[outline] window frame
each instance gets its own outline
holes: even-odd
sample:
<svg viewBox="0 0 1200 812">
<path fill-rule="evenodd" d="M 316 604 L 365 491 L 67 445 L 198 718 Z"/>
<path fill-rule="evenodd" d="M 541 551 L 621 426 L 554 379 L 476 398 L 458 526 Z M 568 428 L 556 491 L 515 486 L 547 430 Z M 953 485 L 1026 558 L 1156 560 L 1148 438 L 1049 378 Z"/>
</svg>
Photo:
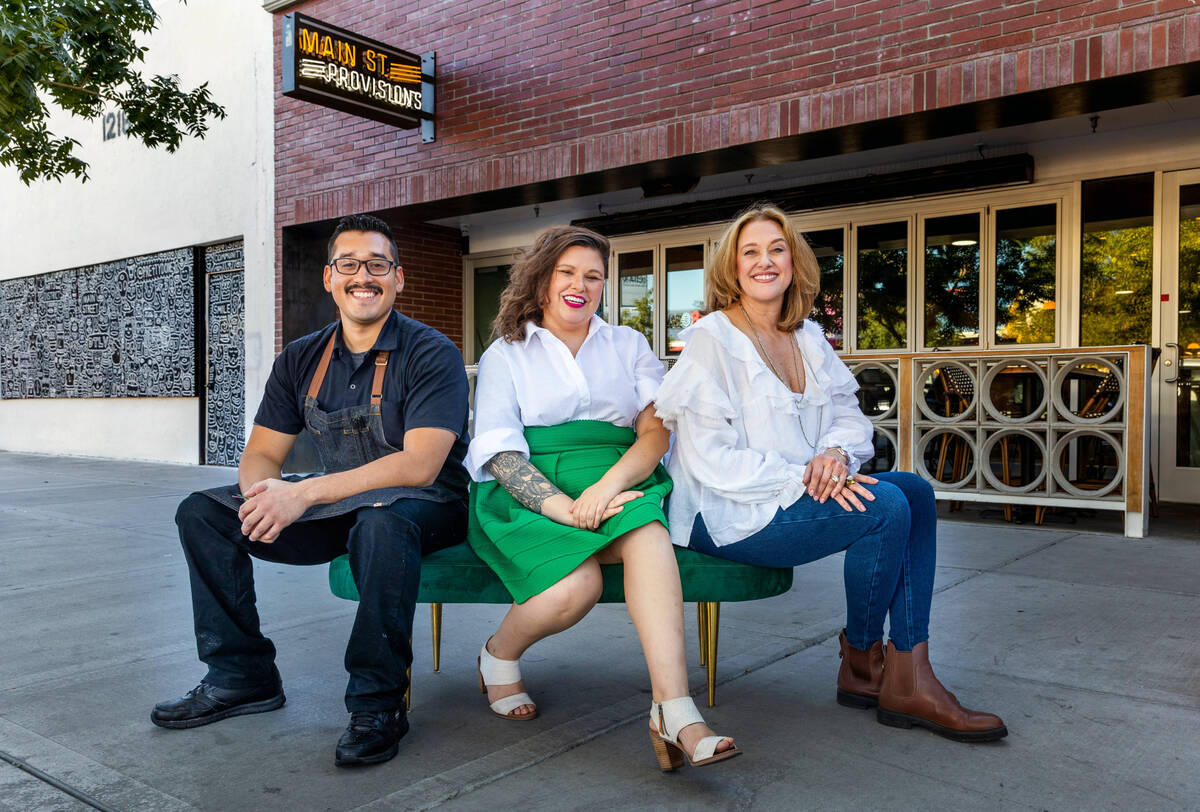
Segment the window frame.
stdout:
<svg viewBox="0 0 1200 812">
<path fill-rule="evenodd" d="M 789 220 L 800 233 L 842 229 L 845 254 L 842 289 L 844 340 L 838 356 L 925 351 L 933 349 L 924 345 L 924 225 L 927 218 L 980 212 L 980 349 L 1015 348 L 1038 350 L 1078 345 L 1078 310 L 1081 178 L 959 193 L 935 197 L 915 198 L 789 213 Z M 995 343 L 995 250 L 996 218 L 998 211 L 1048 204 L 1056 205 L 1056 293 L 1055 342 L 1046 344 L 999 345 Z M 857 345 L 858 227 L 905 221 L 908 229 L 906 344 L 893 350 L 864 350 Z M 616 270 L 619 254 L 647 250 L 653 253 L 653 281 L 659 300 L 654 312 L 652 351 L 666 363 L 678 356 L 666 355 L 666 250 L 673 247 L 703 245 L 706 268 L 728 223 L 719 223 L 619 236 L 610 239 L 609 272 L 605 290 L 608 324 L 619 325 L 619 282 Z M 484 252 L 463 256 L 463 336 L 470 336 L 474 318 L 474 270 L 478 265 L 509 264 L 515 261 L 515 249 Z M 475 363 L 474 348 L 464 340 L 464 358 Z M 1102 171 L 1097 178 L 1111 176 Z"/>
<path fill-rule="evenodd" d="M 722 224 L 618 237 L 610 239 L 609 277 L 606 292 L 611 303 L 607 321 L 614 326 L 619 325 L 619 288 L 618 259 L 621 254 L 652 251 L 652 282 L 655 298 L 653 313 L 653 340 L 650 348 L 661 361 L 674 360 L 678 355 L 668 355 L 666 351 L 666 310 L 667 276 L 665 257 L 668 248 L 702 246 L 704 268 L 708 267 L 712 257 L 712 253 L 723 228 Z"/>
<path fill-rule="evenodd" d="M 467 255 L 462 258 L 463 272 L 462 297 L 462 333 L 463 341 L 462 352 L 466 365 L 478 364 L 473 340 L 475 313 L 475 282 L 474 273 L 476 268 L 503 265 L 513 266 L 517 259 L 517 249 L 505 249 Z"/>
<path fill-rule="evenodd" d="M 988 343 L 985 349 L 1047 349 L 1067 346 L 1064 340 L 1064 311 L 1071 308 L 1065 307 L 1064 295 L 1067 278 L 1064 250 L 1065 225 L 1064 220 L 1064 200 L 1062 196 L 1033 199 L 1017 203 L 988 206 L 986 216 L 988 235 L 987 249 L 989 256 L 986 265 L 981 263 L 981 290 L 992 291 L 985 313 L 981 308 L 981 319 L 986 318 Z M 1029 208 L 1042 205 L 1055 205 L 1056 211 L 1055 268 L 1055 341 L 1047 343 L 999 344 L 995 342 L 995 311 L 996 307 L 995 288 L 996 262 L 995 235 L 999 233 L 996 222 L 999 212 L 1022 208 Z M 986 269 L 986 281 L 982 278 Z"/>
</svg>

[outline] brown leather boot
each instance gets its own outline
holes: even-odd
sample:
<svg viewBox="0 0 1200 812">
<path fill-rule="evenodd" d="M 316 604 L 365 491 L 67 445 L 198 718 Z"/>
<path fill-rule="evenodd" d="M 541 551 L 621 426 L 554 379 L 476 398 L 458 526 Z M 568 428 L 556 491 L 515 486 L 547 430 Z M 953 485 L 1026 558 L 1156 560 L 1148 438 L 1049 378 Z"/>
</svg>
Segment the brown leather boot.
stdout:
<svg viewBox="0 0 1200 812">
<path fill-rule="evenodd" d="M 887 645 L 885 657 L 886 666 L 878 699 L 877 720 L 882 724 L 900 728 L 923 727 L 952 740 L 966 742 L 983 742 L 997 740 L 1007 735 L 1007 728 L 998 716 L 963 708 L 954 695 L 941 684 L 933 673 L 928 657 L 928 642 L 918 643 L 911 652 L 898 651 L 890 640 Z"/>
<path fill-rule="evenodd" d="M 844 629 L 839 636 L 841 662 L 837 678 L 837 702 L 844 706 L 859 709 L 869 709 L 877 706 L 884 670 L 884 659 L 882 641 L 877 641 L 867 650 L 861 650 L 848 645 Z"/>
</svg>

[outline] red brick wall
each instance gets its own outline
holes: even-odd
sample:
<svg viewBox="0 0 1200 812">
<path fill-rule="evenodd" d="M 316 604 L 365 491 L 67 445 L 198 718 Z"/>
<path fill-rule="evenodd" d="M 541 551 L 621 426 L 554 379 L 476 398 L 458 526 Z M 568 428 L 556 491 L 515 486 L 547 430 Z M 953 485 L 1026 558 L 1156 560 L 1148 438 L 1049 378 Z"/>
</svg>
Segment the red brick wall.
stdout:
<svg viewBox="0 0 1200 812">
<path fill-rule="evenodd" d="M 749 0 L 578 2 L 574 4 L 531 3 L 524 0 L 468 0 L 435 4 L 410 0 L 313 0 L 289 8 L 418 53 L 434 49 L 438 59 L 437 141 L 424 146 L 416 130 L 406 131 L 276 95 L 276 227 L 557 178 L 1138 71 L 1200 60 L 1200 14 L 1189 0 L 1008 0 L 867 0 L 824 0 L 804 5 L 788 0 L 750 6 Z M 277 14 L 275 39 L 276 89 L 279 85 L 279 22 Z"/>
<path fill-rule="evenodd" d="M 397 302 L 398 309 L 405 314 L 439 330 L 453 341 L 461 351 L 463 347 L 462 302 L 462 288 L 463 276 L 459 234 L 456 230 L 427 225 L 419 228 L 393 226 L 393 233 L 397 243 L 400 263 L 404 269 L 405 283 Z"/>
<path fill-rule="evenodd" d="M 418 134 L 277 96 L 276 175 L 281 224 L 418 202 L 771 138 L 1200 59 L 1200 13 L 1190 0 L 1153 0 L 1123 4 L 1117 0 L 967 0 L 963 2 L 826 0 L 798 8 L 796 0 L 781 0 L 751 9 L 748 0 L 715 0 L 683 4 L 671 0 L 542 4 L 513 0 L 470 0 L 433 4 L 408 0 L 316 0 L 288 8 L 370 35 L 415 52 L 435 50 L 438 56 L 437 142 L 422 146 Z"/>
</svg>

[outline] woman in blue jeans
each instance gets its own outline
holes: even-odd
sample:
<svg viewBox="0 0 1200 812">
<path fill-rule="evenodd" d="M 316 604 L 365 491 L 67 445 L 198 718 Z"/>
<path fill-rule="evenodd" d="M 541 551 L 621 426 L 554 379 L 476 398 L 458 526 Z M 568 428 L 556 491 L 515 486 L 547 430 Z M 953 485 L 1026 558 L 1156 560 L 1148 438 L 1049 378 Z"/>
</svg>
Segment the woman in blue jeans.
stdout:
<svg viewBox="0 0 1200 812">
<path fill-rule="evenodd" d="M 842 661 L 837 680 L 838 703 L 855 708 L 876 708 L 880 723 L 907 728 L 917 725 L 957 741 L 991 741 L 1008 734 L 999 716 L 965 709 L 936 678 L 928 660 L 928 627 L 936 553 L 936 511 L 932 488 L 918 476 L 899 472 L 869 476 L 856 471 L 874 455 L 871 425 L 858 408 L 856 381 L 813 322 L 805 320 L 818 291 L 819 270 L 814 254 L 777 207 L 761 206 L 743 212 L 723 235 L 707 277 L 706 315 L 681 334 L 687 345 L 655 396 L 657 414 L 676 435 L 668 469 L 674 481 L 668 516 L 674 543 L 740 562 L 775 567 L 796 566 L 845 550 L 846 626 L 840 638 Z M 891 636 L 885 649 L 882 640 L 886 616 Z"/>
</svg>

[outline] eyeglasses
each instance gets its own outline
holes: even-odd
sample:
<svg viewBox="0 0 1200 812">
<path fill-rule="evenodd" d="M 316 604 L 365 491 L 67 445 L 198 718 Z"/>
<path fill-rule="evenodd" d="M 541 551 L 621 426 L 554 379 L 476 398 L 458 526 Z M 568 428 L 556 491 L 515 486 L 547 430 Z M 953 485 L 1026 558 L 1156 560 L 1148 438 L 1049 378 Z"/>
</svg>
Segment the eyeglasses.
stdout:
<svg viewBox="0 0 1200 812">
<path fill-rule="evenodd" d="M 396 264 L 391 260 L 377 259 L 362 260 L 351 257 L 341 257 L 333 260 L 330 264 L 338 273 L 345 275 L 354 275 L 358 273 L 360 267 L 365 265 L 368 273 L 372 276 L 387 276 Z"/>
</svg>

